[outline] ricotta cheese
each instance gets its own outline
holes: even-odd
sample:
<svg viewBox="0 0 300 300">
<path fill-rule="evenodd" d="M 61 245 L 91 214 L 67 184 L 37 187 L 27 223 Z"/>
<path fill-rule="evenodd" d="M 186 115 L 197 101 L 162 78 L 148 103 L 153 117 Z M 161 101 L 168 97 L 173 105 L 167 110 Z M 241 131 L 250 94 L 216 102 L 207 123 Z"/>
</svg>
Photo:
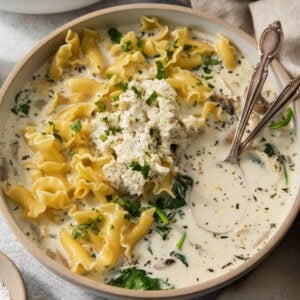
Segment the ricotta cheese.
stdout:
<svg viewBox="0 0 300 300">
<path fill-rule="evenodd" d="M 164 80 L 156 80 L 132 81 L 128 84 L 128 88 L 125 92 L 121 94 L 116 102 L 118 109 L 111 112 L 98 112 L 92 121 L 93 134 L 92 132 L 92 138 L 98 150 L 104 154 L 111 154 L 112 160 L 103 167 L 104 174 L 106 178 L 114 188 L 123 193 L 134 195 L 140 195 L 144 190 L 145 184 L 151 180 L 155 180 L 160 182 L 172 171 L 176 171 L 173 166 L 175 157 L 172 149 L 172 145 L 176 145 L 185 148 L 188 141 L 188 132 L 179 115 L 179 106 L 176 99 L 177 97 L 175 90 Z"/>
</svg>

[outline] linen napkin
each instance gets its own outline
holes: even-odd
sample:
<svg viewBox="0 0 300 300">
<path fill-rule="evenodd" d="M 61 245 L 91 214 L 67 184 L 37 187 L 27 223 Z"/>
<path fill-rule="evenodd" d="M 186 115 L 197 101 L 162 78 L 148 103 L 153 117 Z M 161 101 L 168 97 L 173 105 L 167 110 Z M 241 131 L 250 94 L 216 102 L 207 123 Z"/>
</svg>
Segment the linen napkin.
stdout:
<svg viewBox="0 0 300 300">
<path fill-rule="evenodd" d="M 211 13 L 225 20 L 230 23 L 239 27 L 251 35 L 254 34 L 257 39 L 265 27 L 269 24 L 276 20 L 282 21 L 281 22 L 284 34 L 284 42 L 279 54 L 279 60 L 290 74 L 292 76 L 296 76 L 300 74 L 300 4 L 299 0 L 261 0 L 257 1 L 245 0 L 191 0 L 191 6 Z"/>
</svg>

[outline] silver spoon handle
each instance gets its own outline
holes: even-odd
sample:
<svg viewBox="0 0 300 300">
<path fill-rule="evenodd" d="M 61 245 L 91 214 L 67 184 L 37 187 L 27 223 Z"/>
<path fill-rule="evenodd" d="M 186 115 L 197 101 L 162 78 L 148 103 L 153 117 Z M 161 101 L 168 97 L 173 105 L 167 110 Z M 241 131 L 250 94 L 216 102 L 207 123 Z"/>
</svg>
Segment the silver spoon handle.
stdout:
<svg viewBox="0 0 300 300">
<path fill-rule="evenodd" d="M 256 67 L 252 76 L 250 83 L 242 112 L 238 126 L 237 130 L 236 130 L 234 138 L 231 149 L 228 156 L 225 161 L 233 163 L 237 163 L 238 154 L 241 141 L 247 124 L 255 103 L 259 95 L 266 80 L 268 73 L 268 65 L 271 60 L 266 55 L 261 57 L 261 61 Z"/>
<path fill-rule="evenodd" d="M 259 45 L 261 53 L 260 61 L 255 68 L 251 78 L 244 105 L 238 126 L 237 130 L 236 130 L 231 149 L 229 154 L 225 161 L 232 163 L 236 163 L 238 158 L 240 143 L 242 139 L 245 129 L 254 106 L 257 99 L 260 93 L 268 75 L 268 66 L 276 54 L 282 42 L 283 37 L 280 22 L 273 22 L 269 27 L 264 30 L 260 39 Z"/>
<path fill-rule="evenodd" d="M 284 106 L 290 102 L 295 100 L 300 94 L 300 76 L 291 81 L 284 89 L 281 93 L 273 102 L 263 117 L 260 121 L 247 137 L 241 144 L 239 148 L 239 154 L 245 149 L 258 134 L 269 122 L 273 117 L 281 111 Z"/>
</svg>

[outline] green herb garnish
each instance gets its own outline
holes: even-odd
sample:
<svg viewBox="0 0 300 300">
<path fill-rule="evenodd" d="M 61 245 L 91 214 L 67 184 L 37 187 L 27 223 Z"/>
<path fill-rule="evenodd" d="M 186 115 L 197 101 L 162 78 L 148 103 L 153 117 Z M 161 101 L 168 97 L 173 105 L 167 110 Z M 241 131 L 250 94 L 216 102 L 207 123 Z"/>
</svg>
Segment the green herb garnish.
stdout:
<svg viewBox="0 0 300 300">
<path fill-rule="evenodd" d="M 131 41 L 127 41 L 127 42 L 122 43 L 121 47 L 124 51 L 125 52 L 130 52 L 128 51 L 132 50 L 132 45 Z"/>
<path fill-rule="evenodd" d="M 102 217 L 99 215 L 96 219 L 92 220 L 87 223 L 79 224 L 72 230 L 71 235 L 73 238 L 78 240 L 84 238 L 87 234 L 88 230 L 90 230 L 93 234 L 98 235 L 99 233 L 99 227 L 98 229 L 99 224 L 102 220 Z"/>
<path fill-rule="evenodd" d="M 168 224 L 169 222 L 169 220 L 165 213 L 159 208 L 158 207 L 154 207 L 156 208 L 155 214 L 156 212 L 156 214 L 162 222 L 164 224 Z"/>
<path fill-rule="evenodd" d="M 155 229 L 160 235 L 162 239 L 162 240 L 166 240 L 167 239 L 169 234 L 171 230 L 171 228 L 167 226 L 163 225 L 161 226 L 156 226 Z"/>
<path fill-rule="evenodd" d="M 263 146 L 265 147 L 263 151 L 265 153 L 270 157 L 273 157 L 271 156 L 275 155 L 275 151 L 273 147 L 270 143 L 267 143 Z"/>
<path fill-rule="evenodd" d="M 118 204 L 124 209 L 127 211 L 128 211 L 130 217 L 139 217 L 141 212 L 141 201 L 138 199 L 136 199 L 126 200 L 120 197 L 118 197 L 113 201 Z"/>
<path fill-rule="evenodd" d="M 134 91 L 138 98 L 141 98 L 142 97 L 142 93 L 141 90 L 139 90 L 136 86 L 132 86 L 132 90 Z"/>
<path fill-rule="evenodd" d="M 174 251 L 172 251 L 171 254 L 171 256 L 173 256 L 179 260 L 187 267 L 189 266 L 186 258 L 185 255 L 182 254 Z"/>
<path fill-rule="evenodd" d="M 190 49 L 194 46 L 189 44 L 184 44 L 183 49 L 185 51 L 191 50 Z"/>
<path fill-rule="evenodd" d="M 114 135 L 119 132 L 122 132 L 122 128 L 119 126 L 114 126 L 110 128 L 111 131 L 113 135 Z"/>
<path fill-rule="evenodd" d="M 116 43 L 120 43 L 121 39 L 123 35 L 122 33 L 117 30 L 117 28 L 110 28 L 108 29 L 108 33 L 109 35 L 111 40 Z"/>
<path fill-rule="evenodd" d="M 124 92 L 128 89 L 128 84 L 126 82 L 122 81 L 121 81 L 117 84 L 115 85 L 118 87 Z"/>
<path fill-rule="evenodd" d="M 143 46 L 144 40 L 141 38 L 137 38 L 137 46 L 138 48 L 142 48 Z"/>
<path fill-rule="evenodd" d="M 287 126 L 289 124 L 293 117 L 293 111 L 289 106 L 286 110 L 286 112 L 285 116 L 282 120 L 275 122 L 271 122 L 268 126 L 269 128 L 274 129 L 278 129 Z"/>
<path fill-rule="evenodd" d="M 82 128 L 82 124 L 80 120 L 77 120 L 77 121 L 70 125 L 71 130 L 78 133 L 79 132 L 80 132 Z"/>
<path fill-rule="evenodd" d="M 148 98 L 146 101 L 147 104 L 151 106 L 153 102 L 157 99 L 158 95 L 156 91 L 154 91 Z"/>
<path fill-rule="evenodd" d="M 111 285 L 124 288 L 136 290 L 160 290 L 162 289 L 161 284 L 161 280 L 157 278 L 152 278 L 147 275 L 146 271 L 134 267 L 126 269 L 125 269 L 121 271 L 121 274 L 117 277 L 110 280 L 108 284 Z"/>
<path fill-rule="evenodd" d="M 141 166 L 138 162 L 132 161 L 130 165 L 130 168 L 135 171 L 140 171 L 142 174 L 144 179 L 147 179 L 149 174 L 150 169 L 149 165 L 145 162 L 144 161 L 144 166 Z"/>
<path fill-rule="evenodd" d="M 101 112 L 105 112 L 106 110 L 106 105 L 104 104 L 100 104 L 98 107 L 98 111 Z"/>
<path fill-rule="evenodd" d="M 217 65 L 221 63 L 219 60 L 215 59 L 210 56 L 204 56 L 203 59 L 203 64 L 207 66 Z"/>
<path fill-rule="evenodd" d="M 157 61 L 156 63 L 157 69 L 156 78 L 161 80 L 162 79 L 166 79 L 167 77 L 166 71 L 165 70 L 161 61 Z"/>
<path fill-rule="evenodd" d="M 184 243 L 186 237 L 186 233 L 184 232 L 182 235 L 182 236 L 176 245 L 176 248 L 180 250 L 181 250 Z"/>
<path fill-rule="evenodd" d="M 63 140 L 60 134 L 59 135 L 59 131 L 56 129 L 55 124 L 53 121 L 49 121 L 48 123 L 52 128 L 52 132 L 53 136 L 61 142 L 63 142 Z"/>
<path fill-rule="evenodd" d="M 18 92 L 15 97 L 15 103 L 13 107 L 11 108 L 11 112 L 18 116 L 22 118 L 27 117 L 30 111 L 31 103 L 31 99 L 29 99 L 29 89 L 25 89 L 25 90 Z"/>
<path fill-rule="evenodd" d="M 192 178 L 186 175 L 177 174 L 175 178 L 173 183 L 172 190 L 173 195 L 174 194 L 175 198 L 172 197 L 168 195 L 164 197 L 159 197 L 156 201 L 155 205 L 161 209 L 173 209 L 181 207 L 185 205 L 186 205 L 185 196 L 188 189 L 193 186 L 193 182 Z"/>
</svg>

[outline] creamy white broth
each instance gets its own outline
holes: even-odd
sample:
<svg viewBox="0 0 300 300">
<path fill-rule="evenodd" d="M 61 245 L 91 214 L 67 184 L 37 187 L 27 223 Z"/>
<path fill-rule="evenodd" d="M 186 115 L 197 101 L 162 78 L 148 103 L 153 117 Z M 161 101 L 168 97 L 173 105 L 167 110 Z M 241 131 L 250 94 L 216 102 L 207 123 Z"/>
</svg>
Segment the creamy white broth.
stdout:
<svg viewBox="0 0 300 300">
<path fill-rule="evenodd" d="M 153 225 L 150 231 L 134 248 L 132 263 L 121 260 L 119 264 L 123 267 L 136 266 L 147 271 L 153 276 L 168 282 L 173 287 L 178 288 L 188 286 L 214 278 L 235 268 L 259 251 L 277 230 L 292 206 L 296 193 L 296 146 L 294 129 L 289 127 L 277 131 L 265 129 L 257 139 L 255 145 L 259 144 L 262 137 L 277 148 L 280 153 L 289 159 L 286 163 L 289 183 L 285 183 L 285 178 L 282 170 L 277 170 L 278 165 L 264 154 L 253 147 L 245 151 L 241 159 L 241 167 L 244 173 L 251 197 L 246 206 L 245 213 L 235 228 L 229 232 L 218 234 L 206 230 L 196 225 L 190 210 L 188 206 L 181 207 L 179 212 L 176 216 L 175 221 L 167 226 L 171 228 L 167 240 L 163 240 L 156 230 L 157 224 Z M 235 115 L 228 115 L 224 122 L 217 122 L 214 118 L 210 118 L 204 131 L 193 136 L 186 151 L 180 155 L 178 164 L 179 172 L 191 176 L 194 181 L 194 190 L 205 173 L 201 171 L 209 161 L 207 157 L 219 158 L 221 154 L 229 152 L 230 144 L 226 143 L 226 137 L 236 126 L 237 119 Z M 230 71 L 219 65 L 212 67 L 212 74 L 205 74 L 200 69 L 198 73 L 204 76 L 213 76 L 207 81 L 212 84 L 214 92 L 233 99 L 235 111 L 239 115 L 242 100 L 252 72 L 252 65 L 243 55 L 238 54 L 238 65 L 234 71 Z M 59 262 L 63 260 L 68 261 L 64 250 L 57 239 L 61 227 L 65 227 L 73 221 L 62 211 L 58 213 L 59 225 L 45 219 L 40 221 L 40 226 L 32 225 L 20 217 L 21 208 L 10 202 L 12 211 L 25 234 L 51 257 Z M 16 119 L 13 113 L 9 118 L 5 132 L 6 139 L 4 152 L 6 164 L 10 164 L 8 177 L 10 183 L 22 181 L 28 187 L 30 182 L 22 165 L 32 155 L 20 133 L 22 129 L 29 123 L 27 118 Z M 37 84 L 45 74 L 48 67 L 47 63 L 24 88 L 29 90 L 29 96 L 32 101 L 30 114 L 31 120 L 38 124 L 46 121 L 39 115 L 41 101 L 50 100 L 35 91 Z M 117 266 L 112 270 L 103 274 L 93 271 L 86 275 L 97 280 L 105 281 L 117 272 Z M 200 105 L 190 106 L 182 105 L 180 113 L 184 116 L 202 111 Z M 88 70 L 77 70 L 63 79 L 74 76 L 94 78 Z M 275 94 L 268 84 L 263 93 L 267 101 L 274 100 Z M 62 81 L 57 83 L 56 90 L 60 90 L 67 97 L 68 93 Z M 79 203 L 79 207 L 94 207 L 98 204 L 89 198 L 89 203 Z M 175 247 L 183 234 L 187 235 L 180 251 Z M 186 264 L 176 257 L 176 253 L 184 255 L 186 259 Z M 249 128 L 255 126 L 257 116 L 250 121 Z M 126 32 L 129 28 L 120 28 L 121 32 Z M 108 54 L 104 56 L 108 61 L 112 59 Z M 204 37 L 212 41 L 215 37 Z M 13 148 L 19 150 L 11 151 L 13 143 Z M 255 158 L 263 163 L 258 163 Z M 205 36 L 199 33 L 199 37 Z M 101 41 L 102 46 L 106 43 Z"/>
</svg>

